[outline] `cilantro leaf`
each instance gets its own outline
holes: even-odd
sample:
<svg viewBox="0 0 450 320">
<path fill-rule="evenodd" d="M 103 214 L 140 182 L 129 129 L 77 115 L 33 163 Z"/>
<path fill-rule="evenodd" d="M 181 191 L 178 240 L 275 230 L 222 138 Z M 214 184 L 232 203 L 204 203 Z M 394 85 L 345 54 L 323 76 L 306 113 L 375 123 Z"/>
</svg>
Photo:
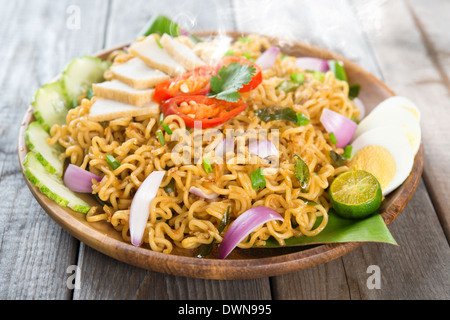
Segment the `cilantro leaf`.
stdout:
<svg viewBox="0 0 450 320">
<path fill-rule="evenodd" d="M 224 100 L 231 102 L 237 102 L 241 96 L 239 91 L 242 87 L 250 82 L 256 71 L 256 69 L 252 66 L 246 65 L 242 65 L 236 62 L 233 62 L 226 66 L 223 66 L 219 71 L 217 76 L 211 76 L 210 82 L 211 86 L 211 91 L 208 95 L 209 97 L 213 97 L 217 99 Z"/>
</svg>

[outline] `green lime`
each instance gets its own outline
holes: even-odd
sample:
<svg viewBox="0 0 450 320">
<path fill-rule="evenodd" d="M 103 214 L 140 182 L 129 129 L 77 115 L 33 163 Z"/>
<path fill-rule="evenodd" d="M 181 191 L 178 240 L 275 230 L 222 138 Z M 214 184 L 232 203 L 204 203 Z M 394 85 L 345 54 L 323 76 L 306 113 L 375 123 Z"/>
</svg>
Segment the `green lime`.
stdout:
<svg viewBox="0 0 450 320">
<path fill-rule="evenodd" d="M 352 170 L 340 174 L 332 183 L 329 190 L 331 203 L 336 212 L 341 216 L 345 218 L 360 219 L 368 216 L 376 211 L 381 204 L 382 198 L 382 191 L 378 181 L 371 173 L 361 170 Z"/>
</svg>

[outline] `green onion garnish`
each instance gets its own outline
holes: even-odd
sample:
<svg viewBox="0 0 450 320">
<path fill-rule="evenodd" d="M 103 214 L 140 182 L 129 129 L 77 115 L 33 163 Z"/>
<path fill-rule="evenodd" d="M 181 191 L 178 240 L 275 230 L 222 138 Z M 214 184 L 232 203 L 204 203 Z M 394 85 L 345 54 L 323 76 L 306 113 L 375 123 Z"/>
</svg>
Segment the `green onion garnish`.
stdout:
<svg viewBox="0 0 450 320">
<path fill-rule="evenodd" d="M 302 73 L 291 73 L 290 75 L 290 79 L 295 82 L 299 84 L 303 84 L 305 79 L 305 75 Z"/>
<path fill-rule="evenodd" d="M 252 184 L 252 188 L 257 191 L 257 190 L 262 189 L 266 187 L 266 182 L 265 178 L 263 174 L 262 168 L 259 168 L 250 174 Z"/>
<path fill-rule="evenodd" d="M 114 170 L 118 168 L 119 166 L 120 168 L 120 162 L 114 158 L 115 157 L 111 155 L 107 155 L 106 158 L 106 160 L 109 166 Z"/>
<path fill-rule="evenodd" d="M 250 43 L 250 39 L 247 37 L 239 37 L 238 40 L 240 42 L 248 44 Z"/>
<path fill-rule="evenodd" d="M 164 49 L 164 48 L 160 41 L 156 36 L 155 38 L 156 42 L 158 46 L 162 49 Z"/>
<path fill-rule="evenodd" d="M 161 131 L 158 131 L 157 134 L 160 142 L 162 146 L 165 146 L 165 142 L 163 134 Z"/>
<path fill-rule="evenodd" d="M 314 71 L 313 74 L 314 78 L 319 81 L 322 82 L 324 81 L 324 74 L 320 72 L 316 71 Z"/>
<path fill-rule="evenodd" d="M 163 127 L 166 132 L 170 135 L 172 135 L 173 132 L 172 131 L 169 126 L 170 125 L 164 124 Z"/>
<path fill-rule="evenodd" d="M 347 145 L 346 147 L 345 145 L 343 156 L 346 159 L 350 159 L 352 152 L 352 147 L 351 145 Z"/>
<path fill-rule="evenodd" d="M 351 84 L 353 85 L 349 85 L 349 91 L 348 95 L 350 99 L 354 99 L 354 98 L 358 97 L 360 90 L 360 84 Z"/>
<path fill-rule="evenodd" d="M 297 125 L 300 126 L 304 126 L 310 123 L 310 120 L 305 116 L 301 113 L 297 113 Z"/>
<path fill-rule="evenodd" d="M 225 56 L 233 56 L 234 55 L 234 51 L 231 49 L 227 51 L 224 55 Z"/>
<path fill-rule="evenodd" d="M 203 161 L 203 165 L 206 172 L 207 173 L 212 173 L 213 171 L 210 161 L 210 159 L 208 158 L 204 158 Z"/>
<path fill-rule="evenodd" d="M 329 132 L 329 137 L 331 140 L 332 144 L 337 144 L 337 140 L 333 132 L 331 132 L 330 134 Z"/>
<path fill-rule="evenodd" d="M 159 117 L 159 124 L 162 124 L 164 119 L 164 115 L 162 112 Z"/>
</svg>

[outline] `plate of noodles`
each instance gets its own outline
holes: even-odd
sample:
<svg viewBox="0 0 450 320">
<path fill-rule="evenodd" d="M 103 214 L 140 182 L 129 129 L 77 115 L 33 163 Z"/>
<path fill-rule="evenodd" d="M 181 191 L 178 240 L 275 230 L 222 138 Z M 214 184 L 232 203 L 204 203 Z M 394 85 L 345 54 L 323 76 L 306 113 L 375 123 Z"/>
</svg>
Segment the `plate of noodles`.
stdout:
<svg viewBox="0 0 450 320">
<path fill-rule="evenodd" d="M 233 31 L 223 33 L 203 31 L 190 34 L 172 23 L 165 30 L 160 15 L 135 42 L 74 59 L 54 81 L 39 88 L 23 120 L 18 140 L 18 153 L 25 180 L 33 195 L 49 216 L 72 235 L 89 246 L 113 258 L 138 267 L 164 273 L 198 278 L 241 279 L 279 275 L 315 266 L 342 256 L 367 242 L 397 244 L 387 228 L 401 212 L 415 191 L 423 169 L 423 147 L 420 137 L 420 111 L 409 99 L 397 96 L 375 76 L 345 58 L 317 47 L 283 39 Z"/>
</svg>

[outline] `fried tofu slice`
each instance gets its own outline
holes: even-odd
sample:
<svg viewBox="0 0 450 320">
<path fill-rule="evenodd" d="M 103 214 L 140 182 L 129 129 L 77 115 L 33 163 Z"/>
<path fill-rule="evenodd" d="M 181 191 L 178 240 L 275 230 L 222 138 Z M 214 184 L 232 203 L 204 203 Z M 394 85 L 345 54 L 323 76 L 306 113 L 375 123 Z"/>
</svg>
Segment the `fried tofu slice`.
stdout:
<svg viewBox="0 0 450 320">
<path fill-rule="evenodd" d="M 148 67 L 141 59 L 136 57 L 129 60 L 125 63 L 111 66 L 110 70 L 114 78 L 119 80 L 135 89 L 141 90 L 153 88 L 159 83 L 167 80 L 171 77 L 165 73 L 159 70 L 152 68 Z"/>
<path fill-rule="evenodd" d="M 100 98 L 96 97 L 91 107 L 88 115 L 88 119 L 94 121 L 109 121 L 121 118 L 128 117 L 133 117 L 145 115 L 149 114 L 153 114 L 157 115 L 160 112 L 158 103 L 151 102 L 144 106 L 138 107 L 120 102 L 112 100 Z"/>
<path fill-rule="evenodd" d="M 133 56 L 138 57 L 148 65 L 149 67 L 160 70 L 165 73 L 173 77 L 181 75 L 185 73 L 186 69 L 179 63 L 173 59 L 163 47 L 161 48 L 160 44 L 152 34 L 143 39 L 134 43 L 129 49 L 129 51 Z"/>
<path fill-rule="evenodd" d="M 132 87 L 114 78 L 113 80 L 95 84 L 92 85 L 93 91 L 96 96 L 132 105 L 140 107 L 145 105 L 152 101 L 154 89 L 149 89 L 139 90 Z"/>
<path fill-rule="evenodd" d="M 164 34 L 161 38 L 160 42 L 168 53 L 172 56 L 172 58 L 182 65 L 187 71 L 190 71 L 201 66 L 205 65 L 205 62 L 196 55 L 189 47 L 173 38 L 167 34 Z"/>
</svg>

